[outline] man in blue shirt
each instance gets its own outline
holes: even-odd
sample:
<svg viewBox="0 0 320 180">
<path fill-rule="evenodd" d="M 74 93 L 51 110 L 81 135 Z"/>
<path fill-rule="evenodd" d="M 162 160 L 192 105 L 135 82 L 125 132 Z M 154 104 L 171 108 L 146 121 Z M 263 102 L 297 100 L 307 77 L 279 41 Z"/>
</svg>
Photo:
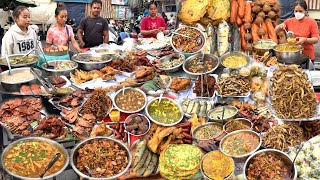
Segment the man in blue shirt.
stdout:
<svg viewBox="0 0 320 180">
<path fill-rule="evenodd" d="M 294 5 L 296 1 L 297 0 L 278 0 L 278 1 L 280 5 L 280 11 L 281 13 L 280 18 L 282 22 L 287 19 L 293 17 L 294 17 Z"/>
</svg>

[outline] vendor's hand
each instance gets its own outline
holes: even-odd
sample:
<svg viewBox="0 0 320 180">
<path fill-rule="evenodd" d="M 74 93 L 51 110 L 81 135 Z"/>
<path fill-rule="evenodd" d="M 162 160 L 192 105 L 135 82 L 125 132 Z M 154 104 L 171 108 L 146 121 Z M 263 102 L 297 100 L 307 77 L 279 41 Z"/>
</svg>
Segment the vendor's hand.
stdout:
<svg viewBox="0 0 320 180">
<path fill-rule="evenodd" d="M 302 37 L 297 37 L 296 40 L 298 42 L 294 43 L 297 45 L 301 45 L 305 43 L 306 43 L 307 39 L 308 38 Z"/>
<path fill-rule="evenodd" d="M 154 34 L 158 34 L 160 31 L 160 29 L 154 29 L 150 31 L 152 32 L 150 33 Z"/>
<path fill-rule="evenodd" d="M 164 31 L 166 29 L 164 27 L 160 27 L 159 29 L 160 31 Z"/>
<path fill-rule="evenodd" d="M 278 26 L 280 29 L 285 30 L 286 29 L 286 25 L 283 23 L 281 24 L 278 25 Z"/>
<path fill-rule="evenodd" d="M 77 52 L 82 53 L 87 52 L 85 50 L 81 49 Z"/>
<path fill-rule="evenodd" d="M 82 49 L 83 48 L 85 44 L 82 40 L 81 42 L 80 40 L 79 45 Z"/>
</svg>

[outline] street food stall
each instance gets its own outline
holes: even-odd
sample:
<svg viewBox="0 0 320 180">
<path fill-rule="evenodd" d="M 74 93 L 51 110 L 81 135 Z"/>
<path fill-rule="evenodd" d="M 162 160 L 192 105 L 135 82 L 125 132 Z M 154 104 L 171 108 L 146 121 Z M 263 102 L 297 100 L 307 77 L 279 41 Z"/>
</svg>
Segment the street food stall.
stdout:
<svg viewBox="0 0 320 180">
<path fill-rule="evenodd" d="M 215 4 L 208 5 L 207 1 L 187 0 L 179 4 L 177 28 L 169 35 L 160 40 L 153 38 L 129 39 L 122 45 L 103 45 L 92 48 L 87 52 L 73 55 L 71 60 L 57 60 L 43 63 L 39 69 L 34 66 L 40 59 L 37 55 L 7 57 L 12 67 L 0 74 L 2 102 L 0 109 L 0 122 L 3 134 L 1 164 L 5 173 L 16 178 L 27 179 L 52 178 L 71 168 L 81 177 L 91 179 L 276 179 L 320 179 L 319 162 L 320 122 L 319 97 L 315 90 L 319 85 L 320 73 L 299 66 L 304 63 L 300 58 L 302 47 L 288 43 L 285 34 L 275 34 L 274 29 L 278 22 L 279 5 L 275 2 L 263 1 L 245 2 L 220 0 Z M 0 65 L 7 66 L 7 58 L 0 58 Z M 241 7 L 245 11 L 235 13 L 235 7 Z"/>
</svg>

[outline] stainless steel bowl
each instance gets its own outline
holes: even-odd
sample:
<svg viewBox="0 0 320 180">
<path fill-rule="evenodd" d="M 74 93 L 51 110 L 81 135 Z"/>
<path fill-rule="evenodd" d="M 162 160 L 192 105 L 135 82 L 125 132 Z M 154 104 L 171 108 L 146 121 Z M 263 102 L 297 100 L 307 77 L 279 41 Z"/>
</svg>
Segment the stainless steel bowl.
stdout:
<svg viewBox="0 0 320 180">
<path fill-rule="evenodd" d="M 198 54 L 196 54 L 189 57 L 184 61 L 183 66 L 183 70 L 190 76 L 194 76 L 192 77 L 198 76 L 202 74 L 204 73 L 195 73 L 194 73 L 187 70 L 187 67 L 192 60 L 196 59 L 200 60 L 201 57 L 202 59 L 202 54 L 200 53 Z M 220 61 L 218 57 L 212 54 L 204 54 L 204 59 L 208 59 L 210 58 L 213 62 L 214 67 L 210 70 L 207 70 L 205 73 L 211 73 L 217 69 L 220 63 Z"/>
<path fill-rule="evenodd" d="M 235 131 L 231 133 L 230 133 L 223 138 L 220 142 L 219 147 L 220 151 L 227 155 L 233 157 L 231 158 L 240 159 L 244 159 L 248 157 L 255 152 L 261 147 L 262 140 L 258 133 L 255 132 L 251 130 L 237 130 L 239 131 Z M 222 147 L 223 147 L 223 145 L 227 138 L 235 134 L 239 134 L 237 133 L 248 133 L 252 134 L 258 138 L 259 140 L 259 145 L 252 151 L 248 153 L 241 155 L 231 155 L 225 152 Z"/>
<path fill-rule="evenodd" d="M 293 163 L 292 163 L 293 161 L 287 154 L 279 150 L 275 149 L 264 149 L 259 151 L 258 151 L 252 154 L 246 161 L 244 165 L 243 171 L 244 177 L 246 180 L 247 178 L 248 171 L 249 165 L 253 162 L 253 158 L 257 156 L 259 154 L 264 153 L 269 154 L 273 154 L 279 158 L 286 164 L 289 169 L 293 169 L 292 175 L 292 179 L 296 180 L 298 175 L 297 168 L 295 164 L 294 167 L 295 168 L 292 168 Z"/>
<path fill-rule="evenodd" d="M 150 130 L 151 124 L 150 120 L 144 115 L 142 114 L 132 114 L 128 116 L 125 120 L 124 127 L 127 132 L 132 135 L 138 137 L 145 135 Z M 140 116 L 145 117 L 148 123 L 148 127 L 147 131 L 141 134 L 134 134 L 126 130 L 127 127 L 126 127 L 128 119 L 132 117 L 133 116 Z"/>
<path fill-rule="evenodd" d="M 179 28 L 174 31 L 177 32 L 181 29 L 185 28 L 189 28 L 194 29 L 200 32 L 201 36 L 202 42 L 198 51 L 192 53 L 188 53 L 180 50 L 176 48 L 173 44 L 173 36 L 175 36 L 175 34 L 172 34 L 170 38 L 170 43 L 173 48 L 176 52 L 183 53 L 186 57 L 190 56 L 194 54 L 196 54 L 202 51 L 206 43 L 206 38 L 204 37 L 206 37 L 204 33 L 199 29 L 194 27 L 187 26 L 183 26 Z"/>
<path fill-rule="evenodd" d="M 225 68 L 234 69 L 239 69 L 246 66 L 250 63 L 250 57 L 243 53 L 239 52 L 230 52 L 228 53 L 227 53 L 222 56 L 221 55 L 220 61 L 221 59 L 221 63 Z M 247 63 L 246 65 L 238 67 L 239 68 L 232 68 L 228 67 L 222 62 L 226 61 L 224 60 L 230 56 L 242 56 L 246 59 Z"/>
<path fill-rule="evenodd" d="M 162 97 L 162 100 L 166 99 L 172 102 L 173 103 L 179 108 L 180 112 L 180 118 L 175 122 L 170 124 L 166 124 L 158 121 L 152 118 L 149 113 L 148 110 L 149 106 L 155 101 L 159 101 L 159 98 L 161 97 L 156 97 L 158 98 L 155 98 L 148 102 L 145 109 L 145 113 L 150 120 L 157 124 L 164 126 L 173 126 L 177 124 L 182 121 L 183 117 L 184 114 L 180 105 L 175 101 L 171 99 L 166 97 Z"/>
<path fill-rule="evenodd" d="M 269 51 L 269 53 L 271 53 L 273 48 L 273 47 L 277 45 L 278 44 L 273 41 L 274 40 L 268 39 L 263 39 L 259 40 L 254 43 L 253 44 L 253 49 L 256 54 L 260 56 L 263 56 L 265 52 Z"/>
<path fill-rule="evenodd" d="M 112 57 L 110 55 L 106 54 L 81 53 L 73 55 L 71 59 L 74 61 L 78 63 L 80 69 L 87 70 L 87 71 L 94 70 L 94 69 L 99 70 L 104 67 L 105 67 L 108 62 L 112 61 Z M 90 62 L 90 59 L 99 59 L 99 61 L 94 62 Z"/>
<path fill-rule="evenodd" d="M 240 121 L 245 125 L 249 126 L 248 130 L 252 130 L 253 124 L 252 122 L 247 119 L 243 118 L 236 118 L 238 119 L 234 119 L 229 121 L 225 124 L 224 123 L 223 130 L 224 132 L 228 133 L 232 133 L 231 132 L 227 132 L 226 129 L 227 126 L 233 121 Z"/>
<path fill-rule="evenodd" d="M 116 178 L 122 175 L 130 168 L 132 161 L 132 157 L 131 153 L 129 149 L 126 145 L 119 141 L 112 138 L 104 137 L 94 137 L 92 138 L 87 139 L 83 141 L 82 141 L 75 146 L 74 149 L 72 149 L 70 157 L 71 156 L 70 162 L 73 169 L 79 176 L 89 179 L 98 180 L 109 180 L 118 179 Z M 123 149 L 126 151 L 129 161 L 127 167 L 120 173 L 111 177 L 105 178 L 95 178 L 91 177 L 86 174 L 82 173 L 77 167 L 76 168 L 75 161 L 79 152 L 78 151 L 83 145 L 93 140 L 97 140 L 100 139 L 104 139 L 115 142 L 117 144 Z"/>
<path fill-rule="evenodd" d="M 70 72 L 73 73 L 76 71 L 74 70 L 78 68 L 78 63 L 73 61 L 67 60 L 55 60 L 53 61 L 49 61 L 48 64 L 54 66 L 55 66 L 56 63 L 61 62 L 69 62 L 73 63 L 73 68 L 69 69 L 51 69 L 47 68 L 47 67 L 46 63 L 43 63 L 41 67 L 43 68 L 41 69 L 44 69 L 47 76 L 59 76 L 64 75 L 62 76 L 70 77 Z"/>
<path fill-rule="evenodd" d="M 68 152 L 62 145 L 57 142 L 50 139 L 45 138 L 41 137 L 26 137 L 28 138 L 23 138 L 13 142 L 6 147 L 3 151 L 1 157 L 1 163 L 3 168 L 11 175 L 19 179 L 30 180 L 38 180 L 49 179 L 54 177 L 62 173 L 67 167 L 69 163 L 69 156 Z M 52 144 L 54 146 L 58 147 L 63 153 L 65 157 L 65 163 L 63 167 L 57 172 L 48 176 L 46 176 L 42 178 L 35 178 L 23 177 L 13 173 L 14 172 L 9 171 L 5 165 L 4 160 L 4 156 L 8 150 L 17 144 L 23 142 L 29 141 L 33 141 L 35 140 L 45 142 Z"/>
<path fill-rule="evenodd" d="M 195 140 L 201 141 L 212 140 L 218 137 L 223 134 L 223 127 L 221 123 L 212 122 L 208 122 L 208 123 L 203 124 L 196 127 L 192 132 L 192 138 Z M 214 137 L 206 139 L 199 139 L 195 137 L 195 136 L 197 132 L 198 131 L 203 128 L 207 126 L 211 126 L 213 125 L 221 127 L 221 133 L 218 135 Z"/>
<path fill-rule="evenodd" d="M 34 54 L 30 54 L 29 56 L 28 54 L 28 57 L 35 58 L 35 60 L 31 62 L 27 63 L 19 64 L 12 64 L 10 63 L 12 68 L 27 67 L 33 67 L 39 60 L 39 56 Z M 11 54 L 13 55 L 8 55 L 9 61 L 11 61 L 11 59 L 24 56 L 26 54 Z M 2 65 L 7 66 L 7 62 L 5 57 L 1 57 L 0 60 L 0 65 Z"/>
<path fill-rule="evenodd" d="M 9 72 L 9 70 L 7 70 L 5 71 L 0 73 L 0 80 L 3 87 L 7 90 L 12 92 L 17 91 L 19 92 L 22 85 L 26 83 L 36 83 L 36 77 L 33 77 L 32 79 L 20 81 L 18 82 L 4 82 L 2 79 L 3 76 L 8 76 Z M 13 76 L 16 74 L 16 73 L 27 70 L 30 71 L 30 69 L 29 67 L 25 67 L 23 68 L 16 68 L 11 70 L 12 77 Z M 35 69 L 36 72 L 40 75 L 42 74 L 41 70 L 37 69 Z"/>
<path fill-rule="evenodd" d="M 175 53 L 164 57 L 160 59 L 160 63 L 166 62 L 171 60 L 173 56 L 174 57 L 183 59 L 182 60 L 181 63 L 180 62 L 177 66 L 170 68 L 163 68 L 159 66 L 159 69 L 167 72 L 170 73 L 174 72 L 179 71 L 182 65 L 185 60 L 185 56 L 183 54 L 177 53 Z"/>
<path fill-rule="evenodd" d="M 128 88 L 124 88 L 124 91 L 128 90 L 132 90 L 137 91 L 143 95 L 144 97 L 145 102 L 141 108 L 137 110 L 133 111 L 128 111 L 124 110 L 119 107 L 118 106 L 116 103 L 116 98 L 121 92 L 122 94 L 123 89 L 121 89 L 117 91 L 113 99 L 113 103 L 116 109 L 117 109 L 122 112 L 127 113 L 136 113 L 144 109 L 147 103 L 147 97 L 145 93 L 141 90 L 137 88 L 126 87 Z"/>
<path fill-rule="evenodd" d="M 277 45 L 273 48 L 275 55 L 280 63 L 289 64 L 300 64 L 301 59 L 300 56 L 302 55 L 303 47 L 300 45 L 293 45 L 299 47 L 299 50 L 292 52 L 281 52 L 275 49 L 278 47 L 284 46 L 288 46 L 288 44 L 286 42 L 285 44 L 281 44 Z"/>
<path fill-rule="evenodd" d="M 238 111 L 238 110 L 235 106 L 220 106 L 218 107 L 217 107 L 208 111 L 207 116 L 210 120 L 211 121 L 217 122 L 221 123 L 222 121 L 222 120 L 218 118 L 216 119 L 217 118 L 212 118 L 212 116 L 210 116 L 211 113 L 217 111 L 221 111 L 222 113 L 223 107 L 225 108 L 225 113 L 227 109 L 231 109 L 235 111 L 234 112 L 231 116 L 226 116 L 226 114 L 224 114 L 224 122 L 226 122 L 232 119 L 237 115 Z"/>
</svg>

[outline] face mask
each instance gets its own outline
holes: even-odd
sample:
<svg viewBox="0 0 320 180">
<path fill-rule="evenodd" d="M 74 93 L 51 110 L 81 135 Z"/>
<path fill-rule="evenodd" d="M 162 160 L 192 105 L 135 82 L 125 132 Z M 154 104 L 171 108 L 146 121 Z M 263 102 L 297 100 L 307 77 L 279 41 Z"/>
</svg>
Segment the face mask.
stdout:
<svg viewBox="0 0 320 180">
<path fill-rule="evenodd" d="M 305 15 L 304 13 L 296 12 L 295 14 L 295 18 L 298 20 L 302 19 Z"/>
</svg>

